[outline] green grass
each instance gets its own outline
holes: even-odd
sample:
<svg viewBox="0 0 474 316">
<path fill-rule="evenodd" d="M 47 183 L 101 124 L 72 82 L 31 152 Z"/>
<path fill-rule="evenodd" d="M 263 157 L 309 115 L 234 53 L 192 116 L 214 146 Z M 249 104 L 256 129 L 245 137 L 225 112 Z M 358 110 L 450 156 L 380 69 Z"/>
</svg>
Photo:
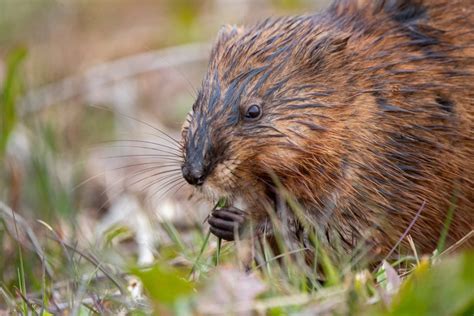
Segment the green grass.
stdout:
<svg viewBox="0 0 474 316">
<path fill-rule="evenodd" d="M 27 51 L 23 48 L 19 48 L 10 53 L 6 61 L 7 68 L 5 72 L 5 77 L 0 93 L 0 159 L 2 158 L 6 149 L 8 139 L 17 122 L 17 118 L 16 101 L 21 92 L 22 84 L 19 68 L 26 57 Z"/>
<path fill-rule="evenodd" d="M 386 266 L 377 272 L 365 268 L 347 269 L 349 262 L 332 260 L 328 250 L 320 246 L 317 253 L 323 274 L 314 266 L 304 265 L 296 252 L 292 253 L 282 242 L 279 260 L 265 242 L 260 252 L 264 256 L 257 262 L 251 262 L 248 274 L 239 266 L 242 261 L 236 244 L 223 242 L 221 247 L 214 236 L 205 234 L 197 228 L 192 234 L 204 237 L 184 240 L 179 229 L 169 222 L 163 228 L 168 236 L 169 243 L 160 245 L 158 258 L 152 266 L 144 268 L 135 266 L 133 256 L 127 258 L 113 240 L 120 237 L 122 233 L 108 233 L 105 245 L 82 249 L 61 239 L 52 226 L 46 225 L 40 240 L 45 253 L 45 260 L 52 264 L 54 275 L 49 275 L 41 268 L 42 260 L 20 240 L 2 230 L 2 238 L 12 240 L 18 245 L 11 255 L 18 256 L 17 273 L 10 282 L 1 284 L 3 300 L 0 309 L 7 309 L 14 313 L 54 313 L 77 310 L 82 315 L 109 313 L 114 314 L 124 310 L 136 315 L 155 313 L 162 314 L 187 315 L 191 313 L 219 311 L 225 314 L 243 312 L 262 313 L 268 315 L 285 315 L 306 312 L 312 313 L 322 312 L 339 315 L 351 314 L 356 315 L 471 315 L 474 307 L 474 294 L 471 290 L 474 283 L 474 252 L 467 252 L 450 256 L 436 256 L 417 259 L 414 255 L 403 258 L 403 264 L 397 261 L 392 262 L 393 268 Z M 130 276 L 138 277 L 144 289 L 136 294 L 130 287 Z M 41 231 L 41 224 L 33 224 L 34 231 Z M 18 226 L 19 235 L 27 227 Z M 324 283 L 317 280 L 325 277 Z M 124 231 L 117 227 L 116 232 Z M 400 280 L 401 285 L 394 286 Z M 25 264 L 26 257 L 30 264 Z"/>
</svg>

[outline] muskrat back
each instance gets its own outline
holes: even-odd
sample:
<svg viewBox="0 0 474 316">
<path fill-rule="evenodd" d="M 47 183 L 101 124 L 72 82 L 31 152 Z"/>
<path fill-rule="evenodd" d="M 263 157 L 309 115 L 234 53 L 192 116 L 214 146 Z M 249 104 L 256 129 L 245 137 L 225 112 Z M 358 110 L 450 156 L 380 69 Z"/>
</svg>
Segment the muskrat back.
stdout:
<svg viewBox="0 0 474 316">
<path fill-rule="evenodd" d="M 327 10 L 313 15 L 268 19 L 252 27 L 223 27 L 213 48 L 206 77 L 183 131 L 184 161 L 182 168 L 186 180 L 211 198 L 226 197 L 230 206 L 214 214 L 210 221 L 212 231 L 221 238 L 232 239 L 237 224 L 252 222 L 254 232 L 272 234 L 271 216 L 279 219 L 296 242 L 305 242 L 308 231 L 314 231 L 328 245 L 350 251 L 363 241 L 376 253 L 387 253 L 406 232 L 407 227 L 412 226 L 409 232 L 420 252 L 431 252 L 436 248 L 445 224 L 449 224 L 447 243 L 452 245 L 473 230 L 474 198 L 474 139 L 473 127 L 474 105 L 474 3 L 470 0 L 382 1 L 347 0 L 334 2 Z M 296 201 L 301 213 L 288 206 L 287 196 Z M 236 201 L 243 201 L 242 209 L 236 209 Z M 464 244 L 474 245 L 472 238 Z"/>
</svg>

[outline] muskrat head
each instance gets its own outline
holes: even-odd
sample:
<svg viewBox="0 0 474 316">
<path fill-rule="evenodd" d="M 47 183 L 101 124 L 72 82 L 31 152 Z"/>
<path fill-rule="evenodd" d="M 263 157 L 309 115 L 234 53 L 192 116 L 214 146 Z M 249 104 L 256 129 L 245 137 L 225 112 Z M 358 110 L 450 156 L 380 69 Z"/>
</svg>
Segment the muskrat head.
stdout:
<svg viewBox="0 0 474 316">
<path fill-rule="evenodd" d="M 337 54 L 343 41 L 328 40 L 328 32 L 324 28 L 314 31 L 317 16 L 303 16 L 303 17 L 271 19 L 249 29 L 226 27 L 221 31 L 212 52 L 208 70 L 199 93 L 183 129 L 184 162 L 182 168 L 183 177 L 190 183 L 215 198 L 222 196 L 231 197 L 244 196 L 270 187 L 274 175 L 283 176 L 289 170 L 302 166 L 300 155 L 305 153 L 311 133 L 321 133 L 326 129 L 316 123 L 314 115 L 309 115 L 313 109 L 321 110 L 325 104 L 316 103 L 315 98 L 329 96 L 330 90 L 315 80 L 316 67 L 321 67 L 321 59 L 316 56 L 321 50 Z"/>
</svg>

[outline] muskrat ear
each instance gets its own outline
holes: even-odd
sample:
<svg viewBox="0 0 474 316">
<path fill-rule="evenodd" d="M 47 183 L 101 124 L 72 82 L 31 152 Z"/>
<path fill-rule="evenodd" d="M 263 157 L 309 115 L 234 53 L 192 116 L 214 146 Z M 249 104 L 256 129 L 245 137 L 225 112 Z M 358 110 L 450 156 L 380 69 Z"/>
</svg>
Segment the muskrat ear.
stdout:
<svg viewBox="0 0 474 316">
<path fill-rule="evenodd" d="M 313 68 L 318 68 L 322 66 L 327 60 L 335 60 L 335 58 L 328 58 L 329 55 L 338 54 L 343 54 L 347 46 L 350 39 L 350 34 L 339 34 L 335 36 L 332 33 L 319 39 L 315 42 L 307 46 L 308 48 L 303 57 L 302 55 L 302 60 L 310 63 Z"/>
<path fill-rule="evenodd" d="M 220 44 L 224 43 L 233 38 L 239 34 L 243 33 L 243 27 L 239 27 L 235 25 L 223 25 L 220 29 L 217 38 L 217 43 Z"/>
</svg>

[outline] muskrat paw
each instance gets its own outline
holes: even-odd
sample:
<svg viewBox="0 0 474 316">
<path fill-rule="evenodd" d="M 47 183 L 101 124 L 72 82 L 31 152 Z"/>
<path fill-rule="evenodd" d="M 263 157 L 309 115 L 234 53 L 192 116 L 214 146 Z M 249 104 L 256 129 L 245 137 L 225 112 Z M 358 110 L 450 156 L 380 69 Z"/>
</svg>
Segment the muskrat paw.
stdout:
<svg viewBox="0 0 474 316">
<path fill-rule="evenodd" d="M 227 207 L 223 208 L 217 209 L 211 213 L 208 222 L 210 225 L 210 229 L 211 233 L 220 238 L 229 241 L 234 241 L 237 233 L 240 238 L 243 232 L 246 221 L 247 214 L 245 212 L 234 207 Z"/>
</svg>

